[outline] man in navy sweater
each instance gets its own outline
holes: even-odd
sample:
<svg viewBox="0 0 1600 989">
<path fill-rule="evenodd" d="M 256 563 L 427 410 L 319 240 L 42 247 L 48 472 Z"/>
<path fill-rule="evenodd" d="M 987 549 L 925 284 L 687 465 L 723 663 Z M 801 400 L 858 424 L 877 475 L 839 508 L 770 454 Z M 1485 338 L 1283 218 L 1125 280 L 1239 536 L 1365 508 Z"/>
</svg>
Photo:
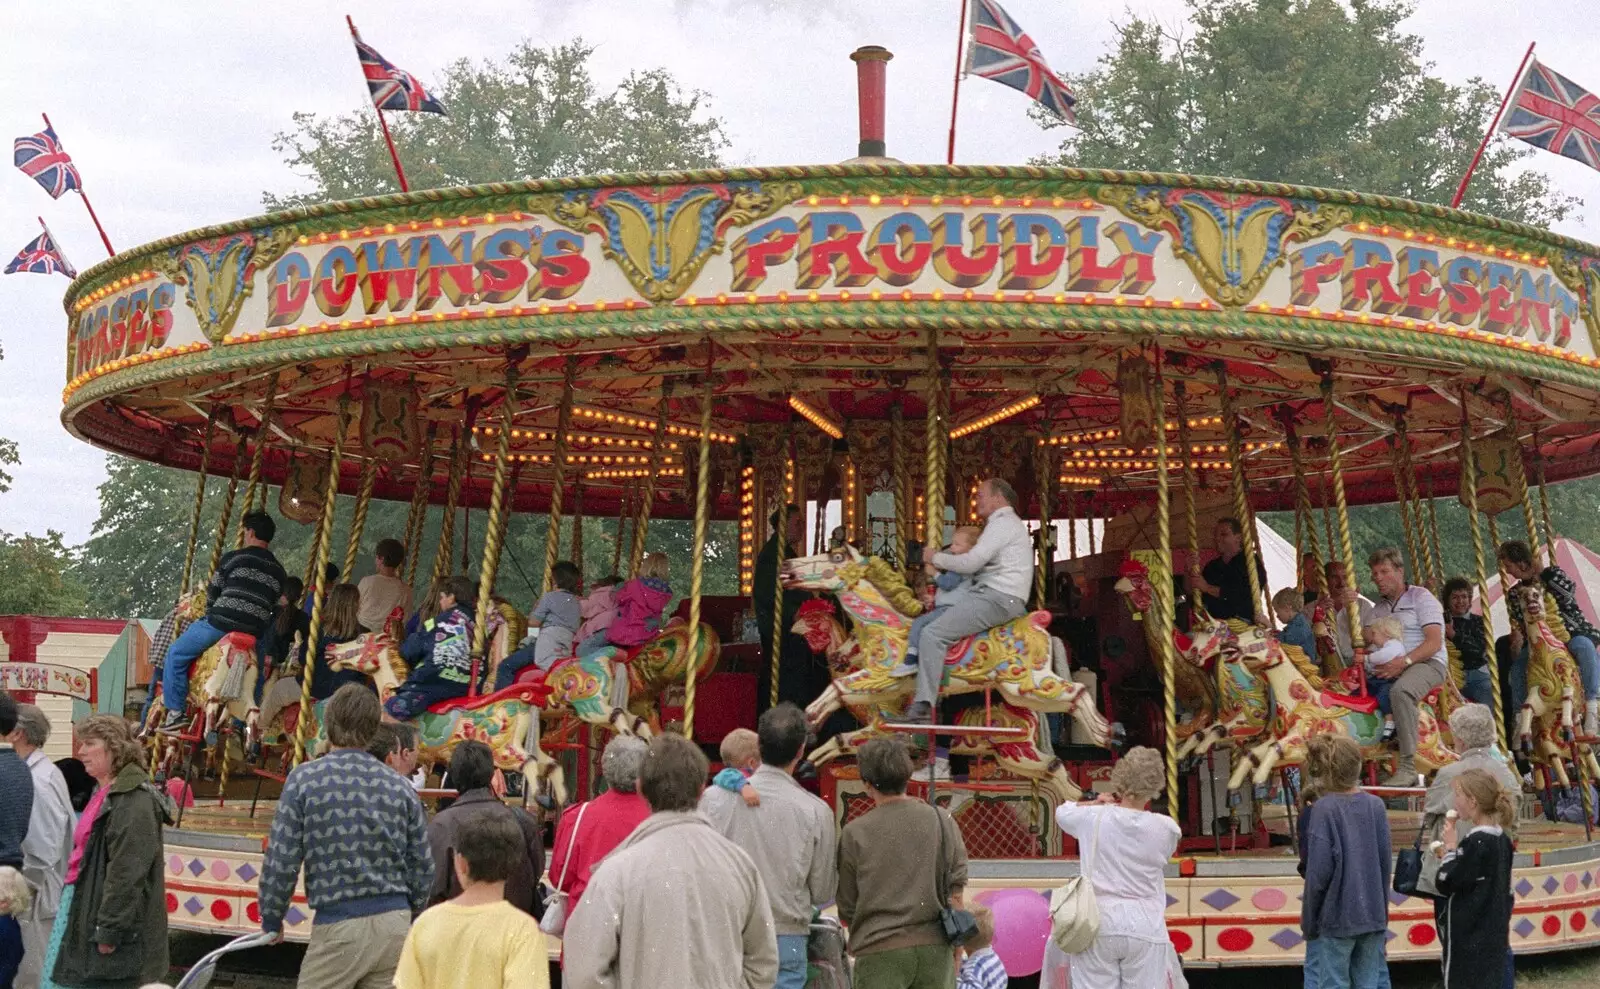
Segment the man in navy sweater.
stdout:
<svg viewBox="0 0 1600 989">
<path fill-rule="evenodd" d="M 315 916 L 310 941 L 299 975 L 299 989 L 390 986 L 413 917 L 425 907 L 434 872 L 424 809 L 410 783 L 366 751 L 382 717 L 377 697 L 364 685 L 346 684 L 328 700 L 324 718 L 332 753 L 295 768 L 287 778 L 272 824 L 259 883 L 258 900 L 263 932 L 281 935 L 295 885 L 303 864 L 305 896 Z"/>
<path fill-rule="evenodd" d="M 159 730 L 176 731 L 184 728 L 190 669 L 197 659 L 230 632 L 242 632 L 259 638 L 273 620 L 286 573 L 268 547 L 275 533 L 275 521 L 265 511 L 252 511 L 242 518 L 244 546 L 223 556 L 207 587 L 207 610 L 204 617 L 192 623 L 168 648 L 162 674 L 162 699 L 168 713 Z"/>
<path fill-rule="evenodd" d="M 24 861 L 22 844 L 27 834 L 34 796 L 34 788 L 31 773 L 9 742 L 3 740 L 16 729 L 19 712 L 19 706 L 9 693 L 0 690 L 0 866 L 10 866 L 20 870 Z"/>
</svg>

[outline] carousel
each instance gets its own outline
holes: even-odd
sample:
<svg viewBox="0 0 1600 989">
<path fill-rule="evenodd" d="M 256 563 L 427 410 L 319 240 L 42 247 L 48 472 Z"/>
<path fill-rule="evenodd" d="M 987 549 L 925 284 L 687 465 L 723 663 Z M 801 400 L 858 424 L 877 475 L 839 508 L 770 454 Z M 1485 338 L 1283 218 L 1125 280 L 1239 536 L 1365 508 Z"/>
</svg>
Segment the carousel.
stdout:
<svg viewBox="0 0 1600 989">
<path fill-rule="evenodd" d="M 809 711 L 819 724 L 844 709 L 857 724 L 811 753 L 840 822 L 870 805 L 849 757 L 864 738 L 897 728 L 912 680 L 890 676 L 920 603 L 906 563 L 975 519 L 978 482 L 1006 478 L 1037 533 L 1036 612 L 954 647 L 935 733 L 962 765 L 927 794 L 950 808 L 966 834 L 977 891 L 1049 890 L 1075 871 L 1075 847 L 1052 824 L 1052 807 L 1093 788 L 1128 743 L 1167 753 L 1166 805 L 1186 834 L 1168 877 L 1170 935 L 1188 965 L 1297 964 L 1302 955 L 1292 834 L 1302 743 L 1315 732 L 1347 733 L 1367 748 L 1375 780 L 1393 761 L 1357 667 L 1343 669 L 1331 614 L 1320 612 L 1317 656 L 1277 642 L 1267 586 L 1248 568 L 1258 622 L 1217 622 L 1181 580 L 1209 556 L 1214 521 L 1241 521 L 1246 558 L 1259 555 L 1255 512 L 1293 512 L 1297 551 L 1319 562 L 1303 591 L 1325 596 L 1321 563 L 1364 576 L 1367 548 L 1352 544 L 1348 507 L 1391 503 L 1405 522 L 1407 579 L 1439 590 L 1445 578 L 1434 499 L 1458 497 L 1473 521 L 1474 585 L 1485 600 L 1501 538 L 1552 544 L 1545 484 L 1600 472 L 1600 249 L 1516 223 L 1362 193 L 1183 175 L 1051 168 L 915 166 L 884 157 L 881 48 L 857 57 L 864 83 L 862 157 L 837 165 L 583 177 L 443 189 L 308 207 L 182 234 L 119 254 L 75 279 L 66 297 L 69 375 L 61 420 L 74 436 L 114 452 L 197 472 L 196 511 L 177 597 L 204 582 L 251 507 L 315 528 L 310 641 L 318 641 L 328 561 L 352 573 L 372 499 L 409 502 L 407 573 L 418 587 L 449 573 L 457 514 L 482 511 L 474 661 L 486 675 L 521 637 L 524 606 L 492 596 L 510 514 L 548 515 L 544 578 L 567 553 L 560 521 L 579 513 L 608 520 L 615 573 L 637 573 L 657 518 L 693 519 L 693 556 L 670 561 L 685 605 L 655 642 L 559 663 L 549 674 L 439 705 L 419 718 L 425 759 L 443 759 L 458 739 L 480 738 L 548 804 L 584 794 L 590 768 L 563 772 L 562 751 L 590 752 L 610 732 L 653 733 L 670 721 L 701 743 L 746 714 L 705 686 L 716 673 L 762 677 L 772 700 L 783 687 L 777 647 L 764 657 L 738 618 L 750 599 L 704 596 L 709 525 L 736 521 L 740 594 L 774 594 L 772 640 L 801 636 L 835 671 Z M 256 706 L 253 644 L 226 639 L 194 670 L 189 731 L 153 743 L 151 767 L 176 776 L 210 760 L 218 782 L 168 837 L 168 908 L 174 926 L 234 933 L 256 927 L 255 881 L 276 782 L 317 746 L 309 676 L 279 670 Z M 1583 826 L 1533 817 L 1520 831 L 1512 947 L 1528 953 L 1600 944 L 1600 850 Z M 1528 704 L 1508 720 L 1496 703 L 1502 747 L 1523 754 L 1546 795 L 1595 778 L 1574 662 L 1533 600 Z M 817 522 L 771 586 L 754 585 L 768 515 L 785 504 L 814 505 Z M 392 630 L 370 633 L 329 658 L 390 691 L 405 675 Z M 1428 902 L 1395 897 L 1390 958 L 1425 958 L 1439 951 Z M 1449 681 L 1423 703 L 1420 769 L 1453 760 L 1446 720 L 1461 695 Z M 228 477 L 220 526 L 198 531 L 207 475 Z M 334 546 L 334 499 L 355 496 L 349 540 Z M 428 505 L 445 509 L 439 549 L 418 546 Z M 1395 842 L 1410 846 L 1418 815 L 1394 811 Z M 834 501 L 845 536 L 829 545 L 822 520 Z M 798 615 L 781 605 L 785 589 L 816 592 Z M 312 920 L 300 900 L 285 930 L 304 938 Z M 1520 507 L 1514 531 L 1494 520 Z"/>
</svg>

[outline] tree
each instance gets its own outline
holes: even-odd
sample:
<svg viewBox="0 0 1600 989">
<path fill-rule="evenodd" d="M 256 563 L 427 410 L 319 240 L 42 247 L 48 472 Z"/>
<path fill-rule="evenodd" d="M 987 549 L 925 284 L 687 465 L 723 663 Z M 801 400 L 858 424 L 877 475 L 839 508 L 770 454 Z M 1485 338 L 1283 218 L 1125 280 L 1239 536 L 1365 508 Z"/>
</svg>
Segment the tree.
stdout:
<svg viewBox="0 0 1600 989">
<path fill-rule="evenodd" d="M 0 614 L 52 616 L 78 616 L 84 613 L 87 601 L 86 590 L 73 574 L 73 553 L 64 543 L 61 533 L 50 529 L 44 536 L 24 535 L 18 537 L 0 531 Z"/>
<path fill-rule="evenodd" d="M 524 40 L 503 62 L 459 60 L 446 68 L 434 92 L 449 110 L 446 116 L 422 113 L 390 114 L 390 125 L 412 188 L 470 185 L 487 182 L 607 172 L 715 167 L 728 143 L 721 120 L 705 115 L 706 94 L 684 92 L 662 68 L 632 73 L 610 93 L 600 93 L 588 69 L 593 48 L 576 40 L 544 49 Z M 397 180 L 372 111 L 364 110 L 328 119 L 309 113 L 294 113 L 294 130 L 277 134 L 274 145 L 292 168 L 314 183 L 310 191 L 297 194 L 264 193 L 263 202 L 272 211 L 324 201 L 398 192 Z"/>
<path fill-rule="evenodd" d="M 1078 124 L 1055 153 L 1037 163 L 1217 175 L 1347 189 L 1448 204 L 1501 98 L 1495 87 L 1479 77 L 1457 86 L 1430 74 L 1430 65 L 1421 61 L 1421 39 L 1402 27 L 1415 5 L 1408 0 L 1189 0 L 1189 22 L 1178 31 L 1137 15 L 1118 26 L 1116 41 L 1093 71 L 1074 78 Z M 1534 150 L 1502 137 L 1491 143 L 1462 206 L 1470 210 L 1544 226 L 1567 217 L 1582 202 L 1556 192 L 1545 174 L 1512 168 Z M 1060 126 L 1059 120 L 1035 108 L 1035 116 L 1045 127 Z"/>
</svg>

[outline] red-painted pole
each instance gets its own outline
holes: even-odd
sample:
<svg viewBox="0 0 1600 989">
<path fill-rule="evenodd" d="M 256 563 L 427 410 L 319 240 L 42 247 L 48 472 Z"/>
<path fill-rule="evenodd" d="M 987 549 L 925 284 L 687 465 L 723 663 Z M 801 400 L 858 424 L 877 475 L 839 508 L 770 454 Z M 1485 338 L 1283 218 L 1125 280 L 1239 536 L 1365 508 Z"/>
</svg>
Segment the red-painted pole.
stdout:
<svg viewBox="0 0 1600 989">
<path fill-rule="evenodd" d="M 959 89 L 964 61 L 967 25 L 968 0 L 962 0 L 960 11 L 960 20 L 953 85 L 951 117 L 947 149 L 947 164 L 953 164 L 955 145 Z"/>
<path fill-rule="evenodd" d="M 1505 110 L 1523 77 L 1524 71 L 1534 51 L 1535 43 L 1530 43 L 1510 87 L 1507 91 L 1467 170 L 1460 183 L 1450 204 L 1451 208 L 1459 208 L 1469 183 L 1500 121 Z"/>
<path fill-rule="evenodd" d="M 894 55 L 881 46 L 864 46 L 851 54 L 851 59 L 856 63 L 858 72 L 859 157 L 883 157 L 886 153 L 885 131 L 886 77 L 886 64 Z"/>
<path fill-rule="evenodd" d="M 104 229 L 99 220 L 81 184 L 81 172 L 80 174 L 80 184 L 77 190 L 85 205 L 108 253 L 108 256 L 114 256 L 115 252 Z M 48 130 L 54 131 L 47 114 L 41 114 Z"/>
<path fill-rule="evenodd" d="M 399 185 L 402 192 L 409 192 L 409 186 L 391 134 L 382 110 L 375 105 L 374 107 L 386 145 L 396 172 Z M 347 24 L 354 40 L 360 38 L 354 25 L 351 16 L 347 15 Z"/>
</svg>

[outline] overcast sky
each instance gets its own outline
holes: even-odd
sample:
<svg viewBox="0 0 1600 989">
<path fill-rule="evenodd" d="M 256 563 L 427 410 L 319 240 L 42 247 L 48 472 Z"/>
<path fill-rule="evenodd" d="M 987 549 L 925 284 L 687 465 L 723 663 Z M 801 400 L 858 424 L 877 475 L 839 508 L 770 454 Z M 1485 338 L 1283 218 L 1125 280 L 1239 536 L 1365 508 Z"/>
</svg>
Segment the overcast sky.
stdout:
<svg viewBox="0 0 1600 989">
<path fill-rule="evenodd" d="M 7 3 L 0 19 L 0 87 L 11 96 L 0 109 L 0 139 L 35 132 L 48 112 L 116 246 L 122 249 L 199 226 L 257 214 L 262 190 L 290 191 L 298 182 L 270 148 L 297 109 L 335 115 L 368 105 L 342 15 L 352 13 L 367 42 L 426 82 L 454 58 L 499 58 L 524 36 L 549 44 L 581 36 L 597 48 L 592 69 L 605 88 L 636 68 L 667 67 L 684 86 L 707 91 L 732 140 L 730 163 L 756 165 L 839 161 L 855 154 L 854 71 L 846 56 L 860 44 L 890 47 L 887 141 L 890 155 L 912 162 L 943 161 L 960 0 L 558 0 L 435 4 L 357 0 L 341 5 L 305 0 L 120 3 L 56 0 L 47 4 Z M 12 491 L 0 497 L 0 531 L 59 530 L 73 543 L 87 538 L 97 513 L 104 455 L 67 435 L 58 423 L 66 343 L 62 276 L 17 275 L 0 278 L 0 435 L 18 440 L 23 461 Z M 1571 0 L 1519 0 L 1514 20 L 1501 0 L 1422 0 L 1410 27 L 1425 39 L 1426 55 L 1451 82 L 1481 74 L 1503 87 L 1531 39 L 1545 62 L 1592 89 L 1600 84 L 1590 56 L 1600 43 L 1600 27 L 1573 15 Z M 1180 23 L 1183 0 L 1003 0 L 1059 71 L 1085 71 L 1107 49 L 1115 22 L 1129 10 Z M 963 85 L 957 162 L 1019 164 L 1060 142 L 1028 121 L 1023 95 L 981 79 Z M 0 253 L 7 259 L 38 233 L 35 215 L 42 215 L 79 269 L 100 260 L 104 252 L 76 195 L 53 201 L 19 171 L 0 175 Z M 1536 161 L 1565 192 L 1587 199 L 1584 219 L 1564 225 L 1563 232 L 1600 243 L 1600 173 L 1551 154 Z"/>
</svg>

